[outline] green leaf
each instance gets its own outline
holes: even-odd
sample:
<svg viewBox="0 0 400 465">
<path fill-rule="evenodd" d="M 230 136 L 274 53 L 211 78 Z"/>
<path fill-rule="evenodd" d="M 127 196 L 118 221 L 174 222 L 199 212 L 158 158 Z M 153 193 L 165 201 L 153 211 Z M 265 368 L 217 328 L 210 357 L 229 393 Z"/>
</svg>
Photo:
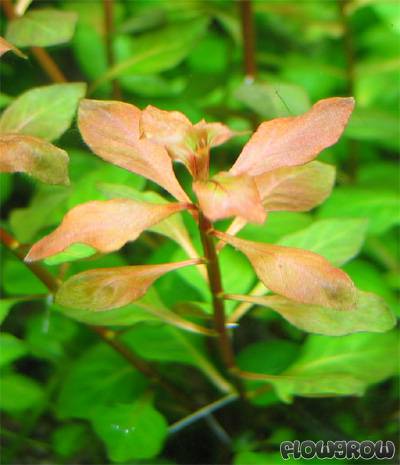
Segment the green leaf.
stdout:
<svg viewBox="0 0 400 465">
<path fill-rule="evenodd" d="M 20 302 L 26 300 L 24 299 L 26 298 L 23 297 L 19 298 L 12 298 L 0 299 L 0 324 L 3 323 L 4 319 L 6 318 L 12 307 Z"/>
<path fill-rule="evenodd" d="M 152 324 L 148 323 L 142 323 L 137 325 L 127 332 L 123 334 L 122 339 L 127 344 L 140 356 L 149 360 L 168 362 L 178 362 L 198 366 L 198 357 L 204 357 L 196 346 L 201 346 L 201 342 L 198 337 L 180 334 L 180 331 L 168 325 L 157 323 Z"/>
<path fill-rule="evenodd" d="M 344 310 L 338 310 L 312 305 L 306 305 L 297 303 L 280 296 L 254 297 L 248 297 L 251 302 L 272 308 L 292 324 L 300 329 L 308 332 L 332 336 L 344 335 L 359 332 L 385 332 L 392 328 L 396 323 L 396 319 L 382 298 L 374 294 L 358 291 L 356 307 L 348 311 Z"/>
<path fill-rule="evenodd" d="M 204 32 L 208 24 L 208 19 L 201 18 L 174 25 L 167 26 L 163 29 L 142 35 L 135 39 L 128 36 L 118 36 L 116 43 L 116 54 L 118 62 L 115 66 L 106 71 L 92 86 L 93 91 L 100 85 L 111 80 L 127 74 L 154 74 L 172 68 L 182 61 L 187 55 L 200 37 Z"/>
<path fill-rule="evenodd" d="M 62 360 L 66 358 L 66 349 L 73 341 L 78 329 L 76 323 L 69 319 L 60 315 L 53 313 L 49 310 L 34 315 L 27 321 L 26 326 L 25 340 L 29 346 L 31 353 L 38 358 L 51 361 L 55 363 L 62 363 Z"/>
<path fill-rule="evenodd" d="M 354 187 L 341 187 L 336 189 L 328 200 L 320 207 L 319 214 L 320 218 L 344 217 L 361 218 L 365 218 L 369 220 L 368 227 L 368 233 L 378 235 L 383 233 L 395 225 L 400 223 L 400 210 L 398 207 L 398 197 L 396 192 L 365 189 Z"/>
<path fill-rule="evenodd" d="M 396 113 L 391 113 L 381 109 L 376 109 L 356 108 L 352 118 L 351 118 L 347 127 L 345 133 L 350 138 L 362 141 L 369 141 L 378 143 L 381 145 L 390 149 L 398 149 L 399 145 L 399 128 Z"/>
<path fill-rule="evenodd" d="M 18 241 L 25 243 L 33 242 L 38 238 L 38 234 L 43 228 L 54 225 L 60 222 L 65 212 L 65 203 L 69 193 L 68 189 L 50 186 L 40 186 L 35 194 L 32 198 L 28 207 L 15 209 L 11 212 L 9 221 L 13 232 Z"/>
<path fill-rule="evenodd" d="M 111 405 L 115 403 L 132 402 L 145 388 L 147 383 L 143 376 L 132 368 L 120 355 L 104 344 L 98 344 L 86 351 L 74 364 L 65 377 L 61 391 L 59 395 L 57 411 L 61 418 L 75 418 L 90 419 L 97 408 L 103 405 Z"/>
<path fill-rule="evenodd" d="M 249 240 L 267 242 L 277 242 L 283 235 L 297 232 L 312 224 L 312 219 L 310 215 L 306 213 L 288 212 L 270 212 L 264 225 L 247 224 L 243 230 L 239 232 L 238 237 L 239 237 Z"/>
<path fill-rule="evenodd" d="M 59 138 L 69 127 L 74 116 L 78 102 L 84 95 L 86 90 L 86 85 L 83 83 L 73 83 L 69 84 L 55 84 L 31 89 L 21 95 L 10 104 L 1 116 L 0 121 L 0 133 L 14 133 L 25 134 L 39 137 L 49 141 Z"/>
<path fill-rule="evenodd" d="M 268 119 L 298 115 L 306 112 L 310 107 L 310 100 L 302 87 L 292 84 L 276 83 L 272 84 L 252 83 L 244 83 L 235 91 L 235 98 L 264 118 Z"/>
<path fill-rule="evenodd" d="M 298 344 L 284 340 L 272 340 L 253 343 L 247 346 L 237 355 L 237 363 L 240 368 L 247 371 L 264 374 L 279 374 L 289 366 L 295 360 L 298 355 L 299 348 Z M 267 406 L 279 402 L 278 398 L 272 389 L 263 394 L 250 399 L 251 403 L 258 406 Z M 253 381 L 245 380 L 247 390 L 254 390 L 266 384 L 259 381 Z"/>
<path fill-rule="evenodd" d="M 24 411 L 34 407 L 43 399 L 43 392 L 39 384 L 31 378 L 15 373 L 9 373 L 2 376 L 1 386 L 0 409 L 12 413 Z"/>
<path fill-rule="evenodd" d="M 312 335 L 308 337 L 296 362 L 281 374 L 288 378 L 272 381 L 280 398 L 286 402 L 290 402 L 293 395 L 310 396 L 362 395 L 370 384 L 377 383 L 395 374 L 398 369 L 397 357 L 398 349 L 398 334 L 395 330 L 382 334 L 366 333 L 335 337 Z"/>
<path fill-rule="evenodd" d="M 10 259 L 3 262 L 3 287 L 6 293 L 13 295 L 42 294 L 48 292 L 48 289 L 42 283 L 31 271 L 27 269 L 25 265 L 16 259 Z"/>
<path fill-rule="evenodd" d="M 9 22 L 6 32 L 6 38 L 15 45 L 21 47 L 29 47 L 33 46 L 40 47 L 45 47 L 64 43 L 69 41 L 73 35 L 77 19 L 77 15 L 72 12 L 64 12 L 53 9 L 39 9 L 28 11 L 24 16 L 15 19 Z"/>
<path fill-rule="evenodd" d="M 6 333 L 0 333 L 0 367 L 3 367 L 22 357 L 27 354 L 28 350 L 24 342 L 16 337 L 12 334 Z"/>
<path fill-rule="evenodd" d="M 53 256 L 47 258 L 43 261 L 47 265 L 57 265 L 65 262 L 69 262 L 89 257 L 97 253 L 96 249 L 88 245 L 79 243 L 75 243 L 70 246 L 62 252 Z"/>
<path fill-rule="evenodd" d="M 88 431 L 84 424 L 76 424 L 64 424 L 59 427 L 53 432 L 51 441 L 52 447 L 57 454 L 68 459 L 81 450 L 86 445 L 89 443 Z"/>
<path fill-rule="evenodd" d="M 162 449 L 168 430 L 168 425 L 165 419 L 153 406 L 148 398 L 142 398 L 131 404 L 120 404 L 101 408 L 96 411 L 92 421 L 93 428 L 106 445 L 109 458 L 115 462 L 126 462 L 135 459 L 148 459 L 156 456 Z"/>
<path fill-rule="evenodd" d="M 396 314 L 400 317 L 400 310 L 399 301 L 395 293 L 390 288 L 388 283 L 382 275 L 382 270 L 372 263 L 365 260 L 357 259 L 346 265 L 344 269 L 350 276 L 353 280 L 358 288 L 368 292 L 372 292 L 382 297 Z"/>
<path fill-rule="evenodd" d="M 342 265 L 358 254 L 364 242 L 368 224 L 368 221 L 361 219 L 329 219 L 316 221 L 305 229 L 299 231 L 285 236 L 276 243 L 286 246 L 300 248 L 312 251 L 321 255 L 328 259 L 333 265 L 338 266 Z"/>
</svg>

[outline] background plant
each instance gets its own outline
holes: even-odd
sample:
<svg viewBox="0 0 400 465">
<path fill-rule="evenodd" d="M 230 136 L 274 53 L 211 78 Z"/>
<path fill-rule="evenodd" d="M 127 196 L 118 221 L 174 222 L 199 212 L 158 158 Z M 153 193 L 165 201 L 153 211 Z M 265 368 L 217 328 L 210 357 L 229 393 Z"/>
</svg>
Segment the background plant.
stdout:
<svg viewBox="0 0 400 465">
<path fill-rule="evenodd" d="M 29 177 L 2 175 L 3 224 L 20 243 L 6 235 L 2 239 L 22 258 L 30 245 L 54 229 L 68 210 L 90 200 L 126 197 L 141 202 L 163 203 L 154 184 L 122 169 L 105 164 L 86 149 L 72 120 L 80 98 L 86 93 L 83 83 L 40 87 L 52 81 L 89 81 L 89 98 L 125 100 L 143 109 L 148 103 L 164 109 L 181 111 L 192 120 L 222 121 L 240 135 L 213 150 L 212 174 L 229 169 L 248 138 L 245 133 L 267 119 L 304 113 L 317 100 L 334 95 L 355 95 L 357 105 L 342 142 L 323 152 L 319 160 L 336 165 L 338 185 L 326 203 L 314 213 L 271 212 L 265 226 L 246 224 L 237 237 L 316 251 L 338 267 L 360 254 L 344 267 L 360 290 L 376 292 L 395 312 L 397 283 L 396 228 L 398 217 L 394 155 L 398 142 L 396 119 L 398 60 L 396 53 L 398 26 L 394 4 L 346 2 L 325 4 L 256 2 L 255 6 L 256 54 L 252 53 L 252 27 L 247 20 L 249 3 L 209 2 L 114 2 L 76 2 L 17 2 L 18 14 L 29 5 L 22 18 L 3 22 L 5 38 L 32 59 L 28 61 L 7 53 L 2 62 L 3 84 L 1 130 L 8 147 L 15 142 L 15 132 L 31 149 L 62 160 L 57 166 L 57 182 L 66 181 L 66 156 L 68 152 L 71 186 L 63 187 L 30 182 Z M 234 402 L 236 393 L 220 394 L 228 387 L 217 354 L 210 358 L 202 337 L 176 328 L 196 330 L 210 326 L 209 288 L 193 266 L 164 275 L 143 299 L 124 308 L 100 313 L 55 309 L 35 275 L 8 252 L 3 252 L 3 278 L 2 389 L 3 431 L 6 442 L 4 461 L 36 463 L 42 456 L 54 461 L 102 463 L 110 459 L 133 461 L 159 455 L 161 461 L 223 463 L 272 463 L 280 439 L 349 437 L 360 439 L 394 438 L 395 389 L 392 381 L 370 387 L 363 398 L 309 399 L 298 397 L 288 406 L 282 403 L 294 389 L 289 381 L 273 392 L 263 376 L 288 372 L 300 374 L 309 366 L 318 367 L 306 374 L 317 380 L 332 377 L 328 385 L 333 394 L 360 393 L 369 385 L 389 377 L 394 372 L 396 339 L 393 332 L 335 337 L 314 335 L 306 336 L 266 307 L 252 269 L 244 257 L 227 246 L 219 252 L 224 288 L 243 294 L 253 293 L 251 313 L 248 303 L 225 302 L 229 323 L 241 320 L 233 341 L 240 370 L 260 374 L 245 382 L 245 390 L 259 393 L 248 403 Z M 51 276 L 40 267 L 39 275 L 47 285 L 92 268 L 175 262 L 200 254 L 200 243 L 195 238 L 195 222 L 189 214 L 171 216 L 166 229 L 161 223 L 116 254 L 92 255 L 93 249 L 79 247 L 47 260 Z M 130 425 L 135 420 L 140 431 L 152 430 L 143 437 L 131 435 L 127 449 L 117 441 L 108 424 Z M 194 417 L 179 423 L 185 416 L 214 400 L 204 412 L 225 406 L 203 422 Z M 190 192 L 191 178 L 178 164 L 175 171 L 186 192 Z M 278 300 L 273 308 L 287 316 L 293 313 Z M 343 354 L 338 364 L 326 364 L 331 354 Z M 347 373 L 347 383 L 336 383 L 338 371 Z M 10 19 L 14 13 L 10 2 L 1 2 Z M 243 84 L 242 53 L 245 57 L 247 82 Z M 296 314 L 306 315 L 307 309 L 296 305 Z M 174 237 L 175 241 L 161 239 L 160 232 Z M 224 231 L 230 224 L 222 221 L 217 228 Z M 42 181 L 48 181 L 48 172 L 41 170 Z M 346 321 L 352 328 L 364 321 Z M 291 321 L 301 327 L 307 319 Z M 317 382 L 313 395 L 322 394 Z M 168 436 L 166 418 L 173 426 Z M 127 411 L 142 413 L 128 418 Z M 65 265 L 73 256 L 82 258 Z"/>
</svg>

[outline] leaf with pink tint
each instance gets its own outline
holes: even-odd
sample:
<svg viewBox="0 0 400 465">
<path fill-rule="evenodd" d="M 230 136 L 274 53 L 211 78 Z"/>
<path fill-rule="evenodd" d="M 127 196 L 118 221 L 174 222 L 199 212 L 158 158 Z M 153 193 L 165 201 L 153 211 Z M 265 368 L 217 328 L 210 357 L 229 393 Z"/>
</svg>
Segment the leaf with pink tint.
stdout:
<svg viewBox="0 0 400 465">
<path fill-rule="evenodd" d="M 186 208 L 185 204 L 171 203 L 161 205 L 125 199 L 115 199 L 106 201 L 92 201 L 77 206 L 69 211 L 58 228 L 33 245 L 25 259 L 27 261 L 36 261 L 60 253 L 73 244 L 84 244 L 92 247 L 102 253 L 107 253 L 120 249 L 126 242 L 135 240 L 144 230 L 156 224 L 174 213 Z"/>
<path fill-rule="evenodd" d="M 154 265 L 148 265 L 130 266 L 113 268 L 95 269 L 76 274 L 63 283 L 56 294 L 55 300 L 56 304 L 66 307 L 85 310 L 100 311 L 104 311 L 116 308 L 122 307 L 144 296 L 153 282 L 166 273 L 186 266 L 200 264 L 202 260 L 196 259 L 185 260 L 187 261 Z"/>
<path fill-rule="evenodd" d="M 140 125 L 141 132 L 144 138 L 151 140 L 165 147 L 173 160 L 183 163 L 195 179 L 204 179 L 208 177 L 209 157 L 209 149 L 225 142 L 235 134 L 226 126 L 221 123 L 208 123 L 203 120 L 194 125 L 190 121 L 183 113 L 176 111 L 164 111 L 152 106 L 147 106 L 143 111 L 141 116 Z"/>
<path fill-rule="evenodd" d="M 68 170 L 68 165 L 69 159 L 67 153 L 63 150 L 46 141 L 36 137 L 26 135 L 12 134 L 0 135 L 0 172 L 23 172 L 45 183 L 69 185 Z"/>
<path fill-rule="evenodd" d="M 231 169 L 232 174 L 245 174 L 257 176 L 278 168 L 302 165 L 312 160 L 324 149 L 336 143 L 341 135 L 349 119 L 354 106 L 354 98 L 329 98 L 318 102 L 308 111 L 302 115 L 295 117 L 278 118 L 261 124 L 245 146 Z"/>
<path fill-rule="evenodd" d="M 301 304 L 277 295 L 271 296 L 226 296 L 229 298 L 271 308 L 292 324 L 300 329 L 308 332 L 332 336 L 340 336 L 358 332 L 384 332 L 390 330 L 396 323 L 396 319 L 386 304 L 383 298 L 374 294 L 357 290 L 357 303 L 355 308 L 349 311 L 338 309 L 327 308 L 316 305 Z"/>
<path fill-rule="evenodd" d="M 352 309 L 356 304 L 356 290 L 353 283 L 347 274 L 341 270 L 332 266 L 325 258 L 312 252 L 300 249 L 254 242 L 237 238 L 218 231 L 214 231 L 215 236 L 235 247 L 247 256 L 259 278 L 267 288 L 276 293 L 300 303 L 319 305 L 325 307 L 339 309 Z"/>
<path fill-rule="evenodd" d="M 302 166 L 280 168 L 256 177 L 255 181 L 261 197 L 264 206 L 267 211 L 297 211 L 301 212 L 308 211 L 322 203 L 331 193 L 335 180 L 335 166 L 315 161 Z"/>
<path fill-rule="evenodd" d="M 140 139 L 139 122 L 141 111 L 135 106 L 125 103 L 114 101 L 104 101 L 83 99 L 80 104 L 78 115 L 78 123 L 80 131 L 84 140 L 94 153 L 107 161 L 147 178 L 160 185 L 179 200 L 187 202 L 189 199 L 178 182 L 173 171 L 171 160 L 167 152 L 163 147 L 148 140 Z"/>
<path fill-rule="evenodd" d="M 13 52 L 21 58 L 27 59 L 27 56 L 17 48 L 9 42 L 2 37 L 0 37 L 0 57 L 9 51 Z"/>
<path fill-rule="evenodd" d="M 220 172 L 212 178 L 206 181 L 195 181 L 193 184 L 193 189 L 196 194 L 200 204 L 200 207 L 206 217 L 213 221 L 234 216 L 240 216 L 249 221 L 260 223 L 265 221 L 266 215 L 260 199 L 254 179 L 246 175 L 234 176 L 226 172 Z"/>
</svg>

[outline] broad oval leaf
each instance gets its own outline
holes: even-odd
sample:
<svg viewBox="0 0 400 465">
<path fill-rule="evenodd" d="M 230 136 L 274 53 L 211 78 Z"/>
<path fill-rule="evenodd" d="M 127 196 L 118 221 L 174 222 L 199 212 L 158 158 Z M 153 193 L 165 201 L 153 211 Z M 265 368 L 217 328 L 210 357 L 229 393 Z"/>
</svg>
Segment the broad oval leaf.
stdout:
<svg viewBox="0 0 400 465">
<path fill-rule="evenodd" d="M 308 112 L 296 117 L 278 118 L 261 124 L 245 146 L 231 169 L 232 174 L 245 174 L 257 176 L 277 168 L 301 165 L 312 160 L 324 149 L 336 143 L 343 131 L 354 107 L 354 98 L 332 98 L 318 101 Z"/>
<path fill-rule="evenodd" d="M 144 295 L 153 282 L 166 273 L 190 265 L 200 264 L 202 260 L 196 259 L 185 260 L 187 261 L 154 265 L 144 265 L 97 269 L 86 271 L 73 276 L 63 283 L 56 294 L 56 304 L 66 307 L 96 311 L 103 311 L 121 307 L 130 303 L 138 299 Z"/>
<path fill-rule="evenodd" d="M 3 135 L 0 134 L 0 172 L 23 172 L 30 175 L 43 182 L 50 184 L 69 184 L 68 171 L 68 165 L 69 159 L 67 153 L 63 150 L 44 140 L 32 136 L 15 134 Z"/>
<path fill-rule="evenodd" d="M 150 141 L 140 139 L 139 122 L 141 111 L 135 106 L 125 103 L 113 101 L 102 101 L 85 99 L 80 104 L 78 116 L 79 129 L 84 140 L 94 153 L 107 161 L 154 181 L 165 189 L 178 199 L 186 202 L 190 200 L 178 182 L 173 171 L 171 159 L 164 148 Z"/>
<path fill-rule="evenodd" d="M 331 336 L 339 336 L 359 332 L 384 332 L 390 330 L 396 323 L 396 319 L 386 304 L 384 299 L 374 294 L 361 291 L 357 291 L 357 306 L 349 311 L 341 311 L 338 309 L 327 308 L 314 305 L 301 304 L 287 299 L 281 296 L 267 296 L 263 297 L 249 296 L 245 296 L 239 299 L 259 305 L 271 308 L 296 327 L 307 332 L 321 334 Z"/>
<path fill-rule="evenodd" d="M 14 133 L 25 134 L 39 137 L 46 140 L 51 141 L 61 136 L 69 127 L 76 110 L 78 102 L 84 95 L 86 90 L 86 85 L 83 83 L 69 83 L 67 84 L 55 84 L 31 89 L 21 95 L 11 103 L 1 116 L 0 121 L 0 133 Z"/>
<path fill-rule="evenodd" d="M 379 382 L 395 374 L 398 370 L 398 332 L 392 331 L 383 334 L 364 333 L 335 337 L 316 335 L 310 335 L 303 346 L 300 356 L 292 366 L 282 374 L 282 379 L 276 380 L 274 384 L 278 394 L 284 401 L 290 401 L 293 395 L 315 396 L 322 395 L 362 395 L 370 384 Z"/>
<path fill-rule="evenodd" d="M 332 218 L 334 219 L 317 220 L 306 228 L 284 236 L 279 240 L 278 244 L 285 246 L 302 248 L 320 254 L 336 266 L 340 266 L 347 262 L 359 253 L 365 240 L 368 224 L 368 220 L 357 218 Z"/>
<path fill-rule="evenodd" d="M 14 19 L 8 23 L 6 34 L 7 39 L 19 47 L 29 47 L 33 46 L 40 47 L 45 47 L 64 43 L 69 41 L 72 37 L 74 32 L 77 19 L 77 14 L 73 12 L 69 12 L 52 9 L 38 9 L 27 12 L 24 16 Z"/>
<path fill-rule="evenodd" d="M 92 419 L 92 423 L 95 431 L 104 442 L 107 448 L 108 455 L 113 462 L 130 462 L 135 459 L 148 459 L 156 456 L 161 450 L 168 433 L 168 425 L 166 419 L 153 407 L 149 397 L 145 396 L 131 404 L 119 404 L 111 406 L 102 406 L 96 411 Z"/>
<path fill-rule="evenodd" d="M 302 166 L 288 167 L 282 167 L 254 178 L 266 211 L 308 211 L 322 203 L 331 193 L 335 180 L 335 166 L 315 161 Z"/>
<path fill-rule="evenodd" d="M 213 221 L 234 216 L 239 216 L 249 221 L 258 223 L 262 223 L 266 220 L 266 215 L 255 183 L 253 178 L 246 175 L 234 176 L 227 172 L 221 172 L 206 181 L 197 181 L 193 183 L 193 189 L 199 201 L 201 209 L 207 218 Z"/>
<path fill-rule="evenodd" d="M 68 212 L 61 224 L 57 229 L 34 244 L 25 259 L 27 261 L 39 260 L 59 253 L 67 249 L 70 245 L 79 243 L 91 246 L 101 252 L 106 253 L 117 250 L 123 246 L 126 242 L 134 240 L 145 230 L 172 214 L 185 208 L 184 204 L 166 204 L 160 205 L 126 199 L 115 199 L 106 201 L 92 201 L 77 206 Z"/>
<path fill-rule="evenodd" d="M 230 236 L 215 230 L 214 235 L 238 249 L 247 256 L 260 280 L 272 291 L 300 303 L 320 305 L 325 307 L 339 309 L 352 309 L 356 304 L 356 290 L 354 284 L 346 273 L 339 269 L 334 267 L 324 258 L 314 253 L 305 250 L 249 241 Z"/>
<path fill-rule="evenodd" d="M 0 57 L 9 51 L 12 51 L 17 55 L 22 58 L 27 58 L 25 54 L 24 54 L 17 48 L 9 42 L 2 37 L 0 37 Z"/>
</svg>

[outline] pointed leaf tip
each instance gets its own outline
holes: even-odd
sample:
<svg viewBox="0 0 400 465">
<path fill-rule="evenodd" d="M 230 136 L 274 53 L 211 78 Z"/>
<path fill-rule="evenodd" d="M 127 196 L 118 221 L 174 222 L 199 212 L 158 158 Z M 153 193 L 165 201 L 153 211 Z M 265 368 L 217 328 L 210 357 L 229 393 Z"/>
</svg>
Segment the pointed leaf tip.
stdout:
<svg viewBox="0 0 400 465">
<path fill-rule="evenodd" d="M 301 165 L 313 160 L 322 150 L 336 143 L 343 132 L 353 110 L 355 102 L 353 98 L 340 98 L 336 97 L 318 101 L 308 112 L 296 117 L 278 118 L 261 124 L 245 146 L 231 169 L 232 174 L 246 174 L 254 176 L 258 176 L 277 168 Z"/>
<path fill-rule="evenodd" d="M 184 205 L 177 203 L 155 204 L 127 199 L 115 199 L 106 201 L 94 201 L 81 204 L 69 211 L 57 229 L 34 244 L 25 259 L 27 262 L 39 260 L 60 253 L 73 244 L 78 243 L 88 245 L 103 253 L 107 253 L 120 249 L 126 242 L 134 240 L 146 229 L 163 220 L 172 214 L 185 209 Z"/>
<path fill-rule="evenodd" d="M 104 311 L 116 308 L 122 307 L 142 297 L 153 283 L 157 279 L 168 272 L 187 266 L 200 264 L 202 261 L 198 259 L 192 259 L 173 263 L 153 265 L 132 266 L 113 268 L 96 269 L 83 272 L 73 276 L 61 285 L 56 295 L 56 303 L 65 307 L 96 311 Z"/>
<path fill-rule="evenodd" d="M 85 99 L 81 101 L 78 113 L 78 126 L 84 141 L 96 155 L 109 162 L 149 179 L 158 184 L 182 202 L 190 202 L 190 200 L 180 185 L 174 174 L 171 160 L 165 148 L 141 137 L 139 126 L 141 111 L 136 107 L 130 104 L 114 101 L 105 101 Z"/>
<path fill-rule="evenodd" d="M 237 238 L 215 230 L 214 235 L 238 249 L 247 256 L 260 280 L 272 291 L 300 303 L 320 305 L 324 307 L 339 309 L 351 309 L 355 307 L 357 299 L 356 289 L 352 281 L 346 273 L 339 269 L 334 267 L 320 255 L 305 250 L 249 241 Z"/>
</svg>

